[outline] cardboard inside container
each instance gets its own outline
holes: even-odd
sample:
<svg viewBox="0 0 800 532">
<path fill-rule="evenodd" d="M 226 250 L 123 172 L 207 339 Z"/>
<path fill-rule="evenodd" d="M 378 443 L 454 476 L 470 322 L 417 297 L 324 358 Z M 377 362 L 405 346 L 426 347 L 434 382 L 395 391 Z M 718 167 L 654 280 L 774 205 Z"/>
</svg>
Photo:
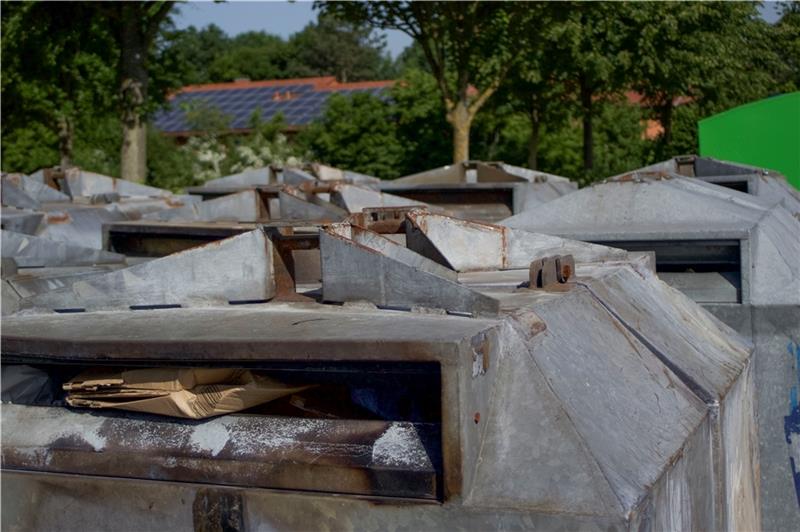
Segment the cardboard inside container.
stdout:
<svg viewBox="0 0 800 532">
<path fill-rule="evenodd" d="M 62 385 L 67 392 L 66 402 L 72 406 L 102 409 L 111 408 L 193 419 L 201 419 L 239 411 L 308 389 L 311 385 L 290 385 L 243 369 L 191 368 L 154 368 L 119 371 L 98 368 L 80 374 Z"/>
</svg>

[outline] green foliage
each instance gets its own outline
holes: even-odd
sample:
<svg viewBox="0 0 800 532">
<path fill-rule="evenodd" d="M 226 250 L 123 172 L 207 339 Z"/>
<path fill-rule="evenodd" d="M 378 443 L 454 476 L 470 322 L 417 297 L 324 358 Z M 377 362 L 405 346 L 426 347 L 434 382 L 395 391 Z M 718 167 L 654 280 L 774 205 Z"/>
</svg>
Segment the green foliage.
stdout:
<svg viewBox="0 0 800 532">
<path fill-rule="evenodd" d="M 538 4 L 515 2 L 395 2 L 376 1 L 372 2 L 338 2 L 318 3 L 322 13 L 358 24 L 371 24 L 377 28 L 399 30 L 412 37 L 421 48 L 444 105 L 445 117 L 452 126 L 453 136 L 453 160 L 459 162 L 469 157 L 470 128 L 477 113 L 497 90 L 532 35 L 525 27 L 525 21 L 540 16 L 542 10 Z"/>
<path fill-rule="evenodd" d="M 178 145 L 174 138 L 162 135 L 151 127 L 148 131 L 147 145 L 148 155 L 148 173 L 147 184 L 175 191 L 179 191 L 185 187 L 201 184 L 200 180 L 195 178 L 193 171 L 193 162 L 192 153 Z"/>
<path fill-rule="evenodd" d="M 768 34 L 766 38 L 774 40 L 773 49 L 777 51 L 780 63 L 783 67 L 775 76 L 777 83 L 787 92 L 800 89 L 800 2 L 785 2 L 782 7 L 782 16 L 778 22 Z"/>
<path fill-rule="evenodd" d="M 401 164 L 404 151 L 397 134 L 397 125 L 392 114 L 392 105 L 370 94 L 357 93 L 349 97 L 335 94 L 330 97 L 323 117 L 300 134 L 299 142 L 309 148 L 317 159 L 325 163 L 350 169 L 355 171 L 386 178 L 397 177 L 397 171 Z"/>
<path fill-rule="evenodd" d="M 362 80 L 391 79 L 396 75 L 394 65 L 385 51 L 385 38 L 376 34 L 367 25 L 347 22 L 323 15 L 287 40 L 275 35 L 252 31 L 229 37 L 218 27 L 213 24 L 201 29 L 191 26 L 185 30 L 165 29 L 162 33 L 158 63 L 170 65 L 169 72 L 179 81 L 178 85 L 198 84 L 231 81 L 242 78 L 255 80 L 334 75 L 341 82 Z"/>
<path fill-rule="evenodd" d="M 148 135 L 148 183 L 175 190 L 242 169 L 311 155 L 331 164 L 389 178 L 451 163 L 454 133 L 448 119 L 455 101 L 473 106 L 470 137 L 472 157 L 525 165 L 537 150 L 539 169 L 580 179 L 584 183 L 674 155 L 697 152 L 697 120 L 751 100 L 800 88 L 800 7 L 786 2 L 780 22 L 771 25 L 758 18 L 755 4 L 727 2 L 579 3 L 530 4 L 506 3 L 326 3 L 318 20 L 287 40 L 258 31 L 229 37 L 217 26 L 176 30 L 167 20 L 158 33 L 148 58 L 148 115 L 155 111 L 170 90 L 181 85 L 228 81 L 244 77 L 258 79 L 332 75 L 343 81 L 400 77 L 387 101 L 366 95 L 332 98 L 324 116 L 291 142 L 281 132 L 285 125 L 278 119 L 265 122 L 257 112 L 252 121 L 253 134 L 229 135 L 230 117 L 200 103 L 188 109 L 190 124 L 203 134 L 183 144 L 152 131 Z M 120 159 L 118 23 L 101 16 L 117 8 L 87 3 L 4 3 L 2 13 L 2 170 L 27 172 L 57 164 L 67 152 L 76 165 L 110 175 L 119 175 Z M 416 41 L 392 64 L 385 51 L 385 41 L 373 31 L 393 27 L 413 35 Z M 594 168 L 586 174 L 582 160 L 582 119 L 588 113 L 594 128 Z M 670 142 L 642 140 L 642 123 L 652 117 L 670 125 Z M 618 96 L 629 89 L 644 94 L 646 107 L 632 106 Z M 588 112 L 580 92 L 582 85 L 590 95 Z M 688 96 L 690 101 L 673 109 L 673 99 Z M 159 3 L 143 6 L 144 10 L 158 10 Z M 530 142 L 537 127 L 539 143 Z"/>
<path fill-rule="evenodd" d="M 430 73 L 415 69 L 406 70 L 403 78 L 396 83 L 391 92 L 391 98 L 396 110 L 392 115 L 396 117 L 398 136 L 405 151 L 398 169 L 398 176 L 452 163 L 452 137 L 451 128 L 445 118 L 445 110 L 436 81 Z"/>
<path fill-rule="evenodd" d="M 183 85 L 208 83 L 212 81 L 226 81 L 221 78 L 212 78 L 210 74 L 210 67 L 218 57 L 227 52 L 230 46 L 230 39 L 224 31 L 213 23 L 201 29 L 191 26 L 183 30 L 178 30 L 170 26 L 164 28 L 160 37 L 161 51 L 161 62 L 169 65 L 171 70 Z"/>
<path fill-rule="evenodd" d="M 76 132 L 73 161 L 76 166 L 106 175 L 115 176 L 120 176 L 120 147 L 122 139 L 122 134 L 119 124 L 118 116 L 114 113 L 93 117 L 91 121 L 82 121 Z"/>
<path fill-rule="evenodd" d="M 582 185 L 644 165 L 652 161 L 648 158 L 652 142 L 643 139 L 645 116 L 640 108 L 621 99 L 597 102 L 594 122 L 595 144 L 595 166 L 589 174 L 584 173 L 581 154 L 582 136 L 580 117 L 577 113 L 560 123 L 552 123 L 545 125 L 540 148 L 540 169 L 577 180 Z"/>
<path fill-rule="evenodd" d="M 342 82 L 393 78 L 395 74 L 391 60 L 385 51 L 385 37 L 376 35 L 367 24 L 343 21 L 321 13 L 316 22 L 308 24 L 302 31 L 293 35 L 288 42 L 288 60 L 285 73 L 289 77 L 305 77 L 327 75 L 334 75 Z"/>
<path fill-rule="evenodd" d="M 93 14 L 91 7 L 80 3 L 7 3 L 2 8 L 2 113 L 3 119 L 2 142 L 3 168 L 8 169 L 12 163 L 26 169 L 34 165 L 29 161 L 59 163 L 59 151 L 66 161 L 72 154 L 72 134 L 80 122 L 90 122 L 92 118 L 113 109 L 115 92 L 106 88 L 115 85 L 115 72 L 112 66 L 116 48 L 112 37 Z M 55 156 L 45 154 L 49 150 L 55 150 Z M 33 140 L 40 135 L 41 145 Z"/>
<path fill-rule="evenodd" d="M 53 129 L 38 121 L 31 121 L 24 125 L 7 129 L 3 126 L 2 145 L 2 172 L 14 172 L 31 173 L 40 168 L 59 165 L 58 138 Z"/>
<path fill-rule="evenodd" d="M 289 53 L 289 46 L 280 37 L 259 32 L 248 32 L 230 39 L 229 44 L 217 55 L 212 60 L 208 70 L 209 79 L 216 81 L 221 80 L 230 81 L 241 78 L 247 78 L 256 80 L 282 78 L 286 76 L 286 66 Z"/>
</svg>

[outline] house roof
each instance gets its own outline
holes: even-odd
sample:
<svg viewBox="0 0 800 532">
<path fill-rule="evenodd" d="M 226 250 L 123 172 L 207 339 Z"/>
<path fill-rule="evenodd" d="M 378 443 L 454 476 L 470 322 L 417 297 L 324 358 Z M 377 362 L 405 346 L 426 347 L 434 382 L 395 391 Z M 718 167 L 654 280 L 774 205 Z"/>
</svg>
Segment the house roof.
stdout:
<svg viewBox="0 0 800 532">
<path fill-rule="evenodd" d="M 155 125 L 161 132 L 174 135 L 191 135 L 193 131 L 186 118 L 187 107 L 195 105 L 208 105 L 230 117 L 230 130 L 240 131 L 249 129 L 251 116 L 259 109 L 263 120 L 269 120 L 279 113 L 283 114 L 284 119 L 290 128 L 306 125 L 321 115 L 328 97 L 333 93 L 349 95 L 360 92 L 379 95 L 393 85 L 394 81 L 366 81 L 340 84 L 333 76 L 255 81 L 245 80 L 231 82 L 185 86 L 170 97 L 170 105 L 155 116 Z"/>
</svg>

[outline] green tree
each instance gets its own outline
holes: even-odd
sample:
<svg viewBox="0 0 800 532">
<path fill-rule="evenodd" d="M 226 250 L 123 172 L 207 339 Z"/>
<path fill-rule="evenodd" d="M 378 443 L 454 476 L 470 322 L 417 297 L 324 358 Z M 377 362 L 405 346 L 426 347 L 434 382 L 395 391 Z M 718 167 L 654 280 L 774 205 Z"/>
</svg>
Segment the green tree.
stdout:
<svg viewBox="0 0 800 532">
<path fill-rule="evenodd" d="M 229 41 L 227 48 L 212 59 L 208 71 L 209 80 L 216 82 L 225 81 L 231 81 L 242 78 L 246 78 L 254 80 L 273 79 L 286 77 L 287 65 L 290 53 L 288 44 L 279 37 L 262 32 L 248 32 L 239 35 Z"/>
<path fill-rule="evenodd" d="M 381 177 L 396 177 L 403 158 L 403 147 L 398 139 L 396 123 L 393 115 L 393 106 L 384 100 L 366 93 L 357 93 L 351 96 L 335 94 L 329 98 L 323 117 L 300 134 L 299 142 L 306 147 L 322 162 Z"/>
<path fill-rule="evenodd" d="M 163 39 L 164 47 L 160 61 L 169 66 L 170 71 L 178 80 L 176 86 L 209 83 L 213 81 L 225 81 L 220 79 L 215 80 L 210 72 L 211 67 L 217 58 L 227 52 L 231 46 L 230 40 L 225 32 L 213 23 L 201 29 L 191 26 L 182 30 L 178 30 L 165 24 Z"/>
<path fill-rule="evenodd" d="M 626 73 L 631 61 L 630 52 L 623 47 L 621 41 L 625 34 L 625 28 L 619 14 L 629 6 L 625 3 L 601 2 L 570 2 L 558 4 L 559 17 L 550 28 L 543 30 L 543 38 L 547 40 L 546 47 L 548 60 L 556 63 L 560 72 L 557 78 L 562 79 L 576 92 L 581 114 L 583 138 L 583 173 L 590 175 L 594 166 L 594 139 L 593 130 L 596 113 L 595 104 L 597 99 L 616 93 L 624 83 Z"/>
<path fill-rule="evenodd" d="M 327 75 L 333 75 L 341 82 L 394 78 L 393 64 L 385 51 L 385 37 L 374 33 L 372 28 L 362 22 L 354 22 L 338 19 L 321 12 L 316 22 L 310 23 L 301 31 L 291 36 L 288 43 L 288 54 L 287 77 L 305 77 Z"/>
<path fill-rule="evenodd" d="M 148 63 L 161 26 L 166 20 L 175 2 L 169 1 L 150 2 L 146 1 L 127 1 L 125 2 L 99 2 L 95 4 L 89 4 L 97 7 L 99 15 L 106 19 L 116 39 L 119 56 L 117 63 L 117 70 L 119 82 L 119 104 L 122 129 L 122 139 L 120 157 L 120 172 L 123 179 L 144 182 L 147 171 L 147 151 L 146 118 L 151 100 L 148 94 L 150 79 L 148 68 Z"/>
<path fill-rule="evenodd" d="M 403 147 L 404 155 L 398 174 L 403 175 L 452 163 L 452 127 L 445 118 L 446 111 L 440 95 L 437 83 L 433 75 L 426 71 L 409 68 L 397 82 L 390 92 L 395 109 L 393 115 L 397 121 L 398 135 Z"/>
<path fill-rule="evenodd" d="M 497 90 L 516 59 L 530 33 L 521 30 L 524 20 L 538 12 L 538 5 L 513 2 L 475 2 L 330 2 L 321 4 L 322 11 L 358 23 L 369 23 L 378 28 L 399 30 L 411 36 L 421 47 L 437 84 L 445 109 L 447 122 L 451 124 L 453 137 L 453 162 L 460 162 L 469 158 L 470 127 L 478 111 Z"/>
<path fill-rule="evenodd" d="M 627 26 L 625 46 L 633 56 L 631 82 L 632 88 L 644 96 L 644 101 L 655 113 L 663 128 L 660 144 L 660 156 L 669 156 L 673 139 L 673 111 L 678 98 L 687 97 L 709 109 L 719 109 L 766 96 L 775 86 L 773 76 L 782 68 L 778 57 L 770 42 L 771 27 L 759 18 L 756 3 L 734 2 L 655 2 L 634 4 L 619 14 Z"/>
<path fill-rule="evenodd" d="M 770 36 L 775 38 L 770 39 L 781 59 L 781 63 L 784 67 L 776 77 L 776 81 L 788 91 L 800 89 L 800 2 L 785 2 L 782 6 L 782 14 Z"/>
<path fill-rule="evenodd" d="M 114 42 L 90 6 L 80 3 L 7 3 L 2 8 L 2 96 L 4 169 L 9 162 L 18 165 L 18 169 L 33 170 L 31 162 L 50 164 L 54 162 L 38 144 L 57 140 L 59 162 L 63 168 L 72 164 L 76 128 L 79 122 L 111 108 L 114 101 L 113 94 L 105 88 L 114 84 L 114 71 L 108 64 L 115 50 Z M 28 162 L 24 154 L 33 154 Z M 40 139 L 31 133 L 39 131 Z"/>
<path fill-rule="evenodd" d="M 564 122 L 567 118 L 570 108 L 574 103 L 574 97 L 565 80 L 568 76 L 559 60 L 559 54 L 554 52 L 553 41 L 543 38 L 535 42 L 532 42 L 524 52 L 518 67 L 511 72 L 507 81 L 500 90 L 499 100 L 518 112 L 522 112 L 527 119 L 529 133 L 528 137 L 526 165 L 534 170 L 539 168 L 539 152 L 544 124 L 550 123 L 551 127 Z M 545 34 L 557 26 L 558 21 L 551 19 L 552 24 L 540 30 Z"/>
</svg>

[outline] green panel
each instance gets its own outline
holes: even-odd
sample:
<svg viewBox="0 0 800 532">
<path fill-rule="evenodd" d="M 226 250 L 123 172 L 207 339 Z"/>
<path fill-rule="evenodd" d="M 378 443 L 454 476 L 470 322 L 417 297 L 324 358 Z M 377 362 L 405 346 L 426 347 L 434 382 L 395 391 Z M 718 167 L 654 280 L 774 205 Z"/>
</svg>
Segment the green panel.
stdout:
<svg viewBox="0 0 800 532">
<path fill-rule="evenodd" d="M 777 171 L 785 175 L 796 188 L 800 189 L 800 92 L 793 92 L 744 105 L 705 119 L 698 122 L 700 155 L 758 166 Z"/>
</svg>

